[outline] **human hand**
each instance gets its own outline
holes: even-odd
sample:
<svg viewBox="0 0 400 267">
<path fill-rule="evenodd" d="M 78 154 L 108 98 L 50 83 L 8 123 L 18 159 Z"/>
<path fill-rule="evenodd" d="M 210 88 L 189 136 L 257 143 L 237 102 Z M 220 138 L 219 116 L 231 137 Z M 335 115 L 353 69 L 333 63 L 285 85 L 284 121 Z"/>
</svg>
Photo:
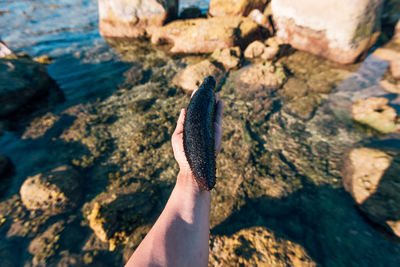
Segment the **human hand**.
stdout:
<svg viewBox="0 0 400 267">
<path fill-rule="evenodd" d="M 185 155 L 184 151 L 183 142 L 183 131 L 184 121 L 186 113 L 186 109 L 182 109 L 178 120 L 176 128 L 172 136 L 172 145 L 175 159 L 178 163 L 181 172 L 187 174 L 191 173 L 190 167 Z M 216 100 L 214 128 L 215 152 L 217 157 L 220 150 L 221 145 L 222 133 L 222 115 L 224 106 L 223 105 L 223 101 L 219 99 L 217 94 L 216 96 Z"/>
</svg>

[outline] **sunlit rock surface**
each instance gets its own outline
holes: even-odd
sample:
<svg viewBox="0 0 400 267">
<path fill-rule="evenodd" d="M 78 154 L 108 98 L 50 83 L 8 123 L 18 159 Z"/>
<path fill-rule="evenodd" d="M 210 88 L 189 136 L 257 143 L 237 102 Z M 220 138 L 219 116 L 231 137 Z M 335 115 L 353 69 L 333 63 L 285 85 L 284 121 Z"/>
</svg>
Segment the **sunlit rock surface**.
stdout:
<svg viewBox="0 0 400 267">
<path fill-rule="evenodd" d="M 47 214 L 53 215 L 70 210 L 76 207 L 82 195 L 82 191 L 80 177 L 78 173 L 74 169 L 69 166 L 61 166 L 45 174 L 38 174 L 26 180 L 21 187 L 20 192 L 22 202 L 28 210 L 40 210 Z"/>
<path fill-rule="evenodd" d="M 235 69 L 239 67 L 241 61 L 242 53 L 240 47 L 231 47 L 233 48 L 216 49 L 211 55 L 211 59 L 212 59 L 222 64 L 227 71 L 230 70 Z"/>
<path fill-rule="evenodd" d="M 210 53 L 219 48 L 227 48 L 237 46 L 244 47 L 253 40 L 260 38 L 260 32 L 257 24 L 250 19 L 243 17 L 212 17 L 214 18 L 203 19 L 205 18 L 186 20 L 182 21 L 180 20 L 174 21 L 161 28 L 157 29 L 152 36 L 152 42 L 158 44 L 168 42 L 174 43 L 170 51 L 173 53 Z"/>
<path fill-rule="evenodd" d="M 344 171 L 343 182 L 346 189 L 353 197 L 355 201 L 363 212 L 373 221 L 387 228 L 394 234 L 400 237 L 400 167 L 399 152 L 387 150 L 383 151 L 372 148 L 363 147 L 354 149 L 350 151 L 346 163 L 346 167 Z"/>
<path fill-rule="evenodd" d="M 106 37 L 131 37 L 135 38 L 140 37 L 149 36 L 155 28 L 160 27 L 169 20 L 176 17 L 178 10 L 178 0 L 148 0 L 144 1 L 114 0 L 99 0 L 99 26 L 100 34 Z"/>
<path fill-rule="evenodd" d="M 257 9 L 264 10 L 264 9 L 268 1 L 269 0 L 215 0 L 210 0 L 209 12 L 211 16 L 247 16 L 253 9 Z"/>
<path fill-rule="evenodd" d="M 335 0 L 320 1 L 312 0 L 303 1 L 287 0 L 272 0 L 271 5 L 274 19 L 277 30 L 277 36 L 297 49 L 304 50 L 330 59 L 343 64 L 353 63 L 363 52 L 367 51 L 375 42 L 379 34 L 380 28 L 380 19 L 382 0 L 361 0 L 357 1 Z"/>
</svg>

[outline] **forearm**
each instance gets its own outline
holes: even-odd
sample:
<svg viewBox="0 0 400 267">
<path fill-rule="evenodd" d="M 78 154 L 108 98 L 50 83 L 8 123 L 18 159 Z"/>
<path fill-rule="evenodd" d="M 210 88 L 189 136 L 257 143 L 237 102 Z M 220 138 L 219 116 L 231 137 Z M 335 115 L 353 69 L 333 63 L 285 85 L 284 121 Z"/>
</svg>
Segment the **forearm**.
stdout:
<svg viewBox="0 0 400 267">
<path fill-rule="evenodd" d="M 127 264 L 127 266 L 188 266 L 192 267 L 199 266 L 207 266 L 208 260 L 209 224 L 210 200 L 210 192 L 206 191 L 200 191 L 194 179 L 189 172 L 180 172 L 175 186 L 167 203 L 165 208 L 152 228 L 145 238 L 136 250 Z"/>
</svg>

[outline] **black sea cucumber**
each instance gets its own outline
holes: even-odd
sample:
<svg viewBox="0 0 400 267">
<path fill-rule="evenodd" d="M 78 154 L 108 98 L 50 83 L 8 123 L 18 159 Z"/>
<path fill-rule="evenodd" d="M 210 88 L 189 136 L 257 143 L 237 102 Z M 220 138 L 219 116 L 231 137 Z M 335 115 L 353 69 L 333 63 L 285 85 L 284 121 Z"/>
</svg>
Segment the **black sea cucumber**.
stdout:
<svg viewBox="0 0 400 267">
<path fill-rule="evenodd" d="M 215 108 L 216 102 L 214 93 L 216 81 L 212 76 L 208 76 L 197 90 L 192 97 L 186 112 L 183 131 L 183 142 L 185 154 L 192 172 L 200 188 L 206 190 L 210 190 L 214 187 L 216 180 L 215 150 L 214 139 L 214 130 Z"/>
</svg>

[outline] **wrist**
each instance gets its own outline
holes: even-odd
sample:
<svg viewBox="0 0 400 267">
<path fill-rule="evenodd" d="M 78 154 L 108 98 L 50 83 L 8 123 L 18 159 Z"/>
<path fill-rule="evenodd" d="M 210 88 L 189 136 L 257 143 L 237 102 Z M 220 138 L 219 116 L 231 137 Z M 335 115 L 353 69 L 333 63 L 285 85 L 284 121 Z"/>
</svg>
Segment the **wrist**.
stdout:
<svg viewBox="0 0 400 267">
<path fill-rule="evenodd" d="M 178 174 L 176 185 L 178 187 L 183 189 L 187 192 L 197 194 L 199 194 L 203 192 L 209 192 L 205 190 L 200 189 L 196 180 L 191 170 L 189 169 L 181 169 Z"/>
</svg>

